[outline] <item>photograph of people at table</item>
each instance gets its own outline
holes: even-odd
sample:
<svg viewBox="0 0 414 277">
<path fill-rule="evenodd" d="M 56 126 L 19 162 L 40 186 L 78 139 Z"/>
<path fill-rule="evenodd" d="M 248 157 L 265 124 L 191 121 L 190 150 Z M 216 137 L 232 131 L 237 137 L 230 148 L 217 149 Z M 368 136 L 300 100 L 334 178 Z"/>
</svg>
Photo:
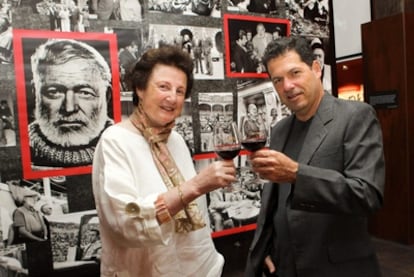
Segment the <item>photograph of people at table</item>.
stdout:
<svg viewBox="0 0 414 277">
<path fill-rule="evenodd" d="M 306 38 L 291 36 L 272 41 L 267 47 L 264 56 L 264 62 L 270 79 L 281 101 L 292 111 L 292 115 L 282 119 L 271 130 L 269 149 L 263 148 L 252 153 L 250 157 L 253 169 L 262 178 L 270 181 L 264 185 L 261 202 L 261 207 L 254 236 L 249 251 L 245 273 L 246 277 L 262 276 L 265 271 L 269 276 L 292 277 L 320 277 L 324 276 L 347 277 L 381 276 L 376 255 L 367 226 L 367 218 L 383 205 L 385 169 L 381 128 L 373 107 L 364 102 L 343 100 L 333 96 L 325 91 L 321 81 L 321 65 L 314 57 L 311 48 Z"/>
<path fill-rule="evenodd" d="M 244 167 L 238 168 L 237 181 L 230 186 L 225 188 L 218 189 L 209 193 L 207 200 L 211 222 L 212 230 L 216 232 L 237 227 L 253 224 L 256 222 L 259 212 L 262 188 L 262 184 L 255 182 L 255 175 L 252 173 L 250 167 Z"/>
</svg>

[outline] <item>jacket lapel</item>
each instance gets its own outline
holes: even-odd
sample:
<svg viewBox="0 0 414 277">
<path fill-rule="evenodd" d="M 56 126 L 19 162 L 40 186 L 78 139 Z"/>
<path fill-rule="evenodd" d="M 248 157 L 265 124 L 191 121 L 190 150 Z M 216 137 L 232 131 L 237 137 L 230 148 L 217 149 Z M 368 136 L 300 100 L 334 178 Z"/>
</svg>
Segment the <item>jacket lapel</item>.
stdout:
<svg viewBox="0 0 414 277">
<path fill-rule="evenodd" d="M 325 138 L 328 132 L 327 125 L 333 118 L 333 98 L 330 94 L 325 94 L 321 101 L 319 108 L 312 121 L 305 139 L 305 144 L 300 153 L 298 159 L 298 163 L 308 164 L 319 147 Z"/>
</svg>

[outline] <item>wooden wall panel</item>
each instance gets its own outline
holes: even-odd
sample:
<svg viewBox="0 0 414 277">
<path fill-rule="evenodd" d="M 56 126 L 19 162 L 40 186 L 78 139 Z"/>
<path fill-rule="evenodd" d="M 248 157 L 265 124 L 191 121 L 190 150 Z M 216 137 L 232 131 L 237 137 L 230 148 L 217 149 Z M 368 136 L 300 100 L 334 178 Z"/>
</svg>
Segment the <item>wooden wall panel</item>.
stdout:
<svg viewBox="0 0 414 277">
<path fill-rule="evenodd" d="M 402 13 L 414 12 L 414 1 L 412 0 L 371 0 L 372 19 L 378 19 Z"/>
<path fill-rule="evenodd" d="M 405 23 L 406 28 L 405 29 L 406 34 L 405 38 L 406 58 L 406 75 L 408 80 L 407 85 L 407 95 L 408 99 L 407 104 L 407 117 L 408 125 L 407 123 L 408 141 L 409 142 L 408 149 L 408 155 L 410 158 L 410 162 L 408 166 L 409 176 L 409 188 L 411 197 L 410 206 L 410 218 L 409 233 L 411 242 L 414 243 L 414 29 L 414 1 L 410 0 L 413 9 L 408 14 L 405 18 L 406 22 Z"/>
<path fill-rule="evenodd" d="M 386 161 L 386 183 L 384 207 L 371 220 L 370 229 L 373 234 L 379 237 L 405 243 L 414 243 L 414 237 L 412 232 L 414 221 L 413 210 L 414 192 L 412 185 L 413 177 L 411 172 L 414 157 L 411 149 L 413 144 L 413 124 L 411 120 L 414 104 L 413 54 L 409 53 L 408 49 L 412 48 L 414 30 L 407 28 L 407 19 L 412 20 L 413 14 L 399 14 L 370 22 L 362 25 L 363 68 L 365 93 L 369 95 L 392 90 L 398 91 L 399 103 L 398 108 L 388 109 L 377 109 L 378 116 L 382 126 L 384 139 L 384 149 Z"/>
<path fill-rule="evenodd" d="M 399 14 L 403 12 L 404 10 L 404 1 L 406 0 L 372 0 L 371 11 L 372 9 L 372 19 L 374 20 L 379 19 L 393 15 Z"/>
</svg>

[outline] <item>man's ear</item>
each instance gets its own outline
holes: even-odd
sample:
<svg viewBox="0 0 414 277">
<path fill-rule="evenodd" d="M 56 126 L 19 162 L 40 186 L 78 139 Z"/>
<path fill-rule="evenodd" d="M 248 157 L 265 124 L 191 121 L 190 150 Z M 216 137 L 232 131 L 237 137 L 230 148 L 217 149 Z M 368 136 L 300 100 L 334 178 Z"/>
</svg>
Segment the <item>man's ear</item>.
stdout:
<svg viewBox="0 0 414 277">
<path fill-rule="evenodd" d="M 141 97 L 143 93 L 143 91 L 139 89 L 138 88 L 135 92 L 138 98 L 140 99 L 143 97 Z"/>
<path fill-rule="evenodd" d="M 109 85 L 106 92 L 106 97 L 107 103 L 111 102 L 112 96 L 112 87 L 113 86 Z"/>
<path fill-rule="evenodd" d="M 113 115 L 113 105 L 112 98 L 113 100 L 112 91 L 112 87 L 113 86 L 109 85 L 106 92 L 106 100 L 107 110 L 107 114 L 110 118 L 114 118 Z"/>
<path fill-rule="evenodd" d="M 37 100 L 36 99 L 36 93 L 34 81 L 32 80 L 30 83 L 29 87 L 30 95 L 27 96 L 29 97 L 28 101 L 30 101 L 34 104 L 35 104 Z"/>
<path fill-rule="evenodd" d="M 319 61 L 315 59 L 312 63 L 312 67 L 311 67 L 313 72 L 317 75 L 318 78 L 321 78 L 322 74 L 322 69 L 321 65 Z"/>
<path fill-rule="evenodd" d="M 32 81 L 30 85 L 30 92 L 33 98 L 34 98 L 35 94 L 35 87 L 33 81 Z"/>
</svg>

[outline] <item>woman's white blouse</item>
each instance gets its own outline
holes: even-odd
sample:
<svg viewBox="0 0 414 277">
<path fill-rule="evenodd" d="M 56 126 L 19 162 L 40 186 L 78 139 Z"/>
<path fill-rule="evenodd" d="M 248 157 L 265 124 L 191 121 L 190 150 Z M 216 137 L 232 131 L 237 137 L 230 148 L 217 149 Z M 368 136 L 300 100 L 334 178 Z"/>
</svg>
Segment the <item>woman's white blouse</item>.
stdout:
<svg viewBox="0 0 414 277">
<path fill-rule="evenodd" d="M 199 197 L 197 201 L 207 223 L 205 228 L 193 232 L 182 234 L 175 233 L 173 220 L 160 226 L 156 219 L 154 202 L 159 194 L 167 190 L 155 165 L 148 144 L 142 136 L 117 124 L 110 127 L 103 133 L 95 151 L 92 177 L 95 202 L 100 221 L 100 227 L 102 244 L 101 271 L 101 276 L 127 276 L 131 277 L 142 276 L 148 277 L 155 276 L 181 277 L 186 276 L 220 276 L 224 262 L 223 257 L 215 249 L 211 236 L 211 231 L 209 227 L 206 201 L 205 197 Z M 172 132 L 167 143 L 168 148 L 185 179 L 191 178 L 196 174 L 190 153 L 182 137 L 177 132 Z"/>
</svg>

